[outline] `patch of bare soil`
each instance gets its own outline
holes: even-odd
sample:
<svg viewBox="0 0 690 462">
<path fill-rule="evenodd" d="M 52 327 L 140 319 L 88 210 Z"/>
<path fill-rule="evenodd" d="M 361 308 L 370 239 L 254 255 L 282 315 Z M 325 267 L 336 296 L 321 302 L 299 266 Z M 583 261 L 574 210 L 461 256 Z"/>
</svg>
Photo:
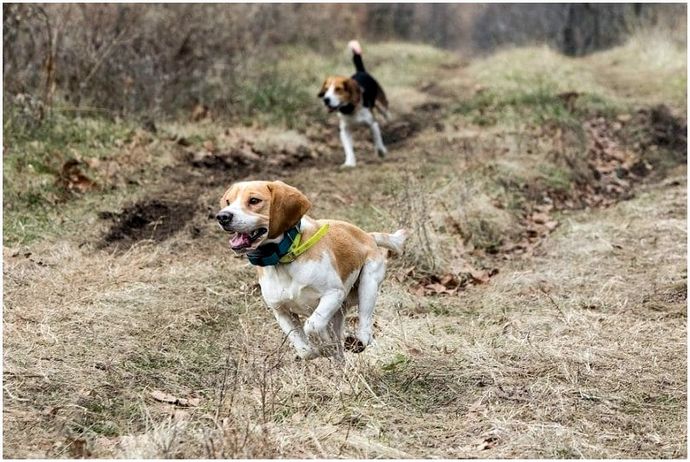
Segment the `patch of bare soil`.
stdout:
<svg viewBox="0 0 690 462">
<path fill-rule="evenodd" d="M 165 176 L 173 180 L 168 184 L 183 185 L 190 196 L 196 196 L 200 191 L 220 186 L 226 186 L 236 181 L 258 176 L 281 178 L 294 169 L 317 166 L 331 167 L 338 165 L 331 155 L 340 148 L 339 139 L 332 126 L 316 125 L 296 142 L 275 144 L 258 142 L 249 133 L 240 135 L 235 134 L 224 139 L 222 146 L 217 146 L 212 143 L 205 143 L 201 148 L 185 146 L 179 157 L 179 163 L 165 169 Z M 178 196 L 181 191 L 176 185 Z"/>
<path fill-rule="evenodd" d="M 394 146 L 402 143 L 413 137 L 419 132 L 428 127 L 435 124 L 442 116 L 443 104 L 436 102 L 427 102 L 414 107 L 412 112 L 403 115 L 387 124 L 382 131 L 382 136 L 384 143 L 388 146 Z"/>
<path fill-rule="evenodd" d="M 188 151 L 185 155 L 185 159 L 189 166 L 199 169 L 206 169 L 213 172 L 223 172 L 224 181 L 227 181 L 227 172 L 234 172 L 238 175 L 248 174 L 261 170 L 275 168 L 283 169 L 308 164 L 310 160 L 316 160 L 319 156 L 317 151 L 309 145 L 299 145 L 292 147 L 281 147 L 274 149 L 259 148 L 251 140 L 242 139 L 229 149 L 221 150 L 215 149 L 211 146 L 199 151 Z"/>
<path fill-rule="evenodd" d="M 103 219 L 114 221 L 100 243 L 100 247 L 108 247 L 116 244 L 128 247 L 139 241 L 146 240 L 161 242 L 178 233 L 193 216 L 194 212 L 198 207 L 194 204 L 153 200 L 152 201 L 140 202 L 127 207 L 121 213 L 103 212 L 98 216 Z"/>
<path fill-rule="evenodd" d="M 670 109 L 664 105 L 658 105 L 651 108 L 639 110 L 636 116 L 637 124 L 645 128 L 641 142 L 641 147 L 659 146 L 668 149 L 677 154 L 686 157 L 687 151 L 687 122 L 684 118 L 673 115 Z"/>
</svg>

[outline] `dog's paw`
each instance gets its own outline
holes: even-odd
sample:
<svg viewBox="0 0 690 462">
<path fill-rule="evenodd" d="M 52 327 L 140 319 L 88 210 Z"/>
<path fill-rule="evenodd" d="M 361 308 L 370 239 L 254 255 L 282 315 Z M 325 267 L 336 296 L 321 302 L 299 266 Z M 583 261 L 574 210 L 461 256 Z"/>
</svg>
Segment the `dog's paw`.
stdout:
<svg viewBox="0 0 690 462">
<path fill-rule="evenodd" d="M 385 147 L 381 146 L 382 147 L 377 147 L 376 150 L 377 153 L 380 158 L 385 158 L 388 153 L 387 149 Z"/>
<path fill-rule="evenodd" d="M 351 169 L 356 167 L 356 164 L 354 163 L 342 163 L 339 168 L 344 170 L 345 169 Z"/>
<path fill-rule="evenodd" d="M 306 321 L 304 328 L 304 332 L 307 337 L 309 341 L 312 345 L 322 345 L 325 343 L 330 343 L 330 336 L 328 332 L 327 326 L 321 325 L 320 323 L 314 322 L 311 318 Z"/>
<path fill-rule="evenodd" d="M 297 348 L 297 355 L 295 359 L 304 361 L 305 360 L 310 360 L 321 356 L 318 350 L 313 348 Z"/>
<path fill-rule="evenodd" d="M 360 353 L 364 351 L 366 347 L 366 345 L 360 341 L 357 337 L 351 335 L 346 337 L 344 341 L 344 345 L 345 349 L 353 353 Z"/>
</svg>

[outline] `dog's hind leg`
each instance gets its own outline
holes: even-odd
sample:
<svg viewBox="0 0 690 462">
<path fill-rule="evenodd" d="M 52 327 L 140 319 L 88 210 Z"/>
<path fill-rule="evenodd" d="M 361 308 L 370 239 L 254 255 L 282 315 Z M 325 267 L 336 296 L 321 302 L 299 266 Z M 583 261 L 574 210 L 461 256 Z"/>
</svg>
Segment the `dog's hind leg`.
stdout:
<svg viewBox="0 0 690 462">
<path fill-rule="evenodd" d="M 382 136 L 380 130 L 379 124 L 374 120 L 371 125 L 370 125 L 373 137 L 374 143 L 376 147 L 377 154 L 382 158 L 387 154 L 387 149 L 383 143 Z"/>
<path fill-rule="evenodd" d="M 371 343 L 373 336 L 373 316 L 379 289 L 385 275 L 385 259 L 379 255 L 378 258 L 368 260 L 364 265 L 360 274 L 358 290 L 358 300 L 359 324 L 356 338 L 350 337 L 346 338 L 345 343 L 345 347 L 352 352 L 358 353 L 362 351 Z"/>
<path fill-rule="evenodd" d="M 375 145 L 376 151 L 379 157 L 383 157 L 387 154 L 387 150 L 383 142 L 381 133 L 379 125 L 372 114 L 371 110 L 365 108 L 361 110 L 360 120 L 369 126 L 372 133 L 374 145 Z"/>
</svg>

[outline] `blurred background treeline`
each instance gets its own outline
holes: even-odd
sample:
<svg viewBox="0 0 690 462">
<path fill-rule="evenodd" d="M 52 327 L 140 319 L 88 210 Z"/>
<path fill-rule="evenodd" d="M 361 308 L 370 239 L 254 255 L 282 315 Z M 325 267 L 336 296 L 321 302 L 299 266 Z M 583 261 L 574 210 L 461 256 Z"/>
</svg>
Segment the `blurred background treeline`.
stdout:
<svg viewBox="0 0 690 462">
<path fill-rule="evenodd" d="M 285 47 L 334 56 L 341 61 L 346 40 L 357 37 L 365 41 L 403 40 L 428 44 L 469 55 L 484 54 L 503 47 L 546 44 L 568 56 L 580 56 L 622 43 L 631 34 L 646 27 L 668 32 L 678 41 L 685 43 L 686 6 L 679 4 L 286 4 L 170 4 L 166 5 L 88 4 L 7 4 L 3 5 L 4 89 L 6 107 L 32 116 L 28 120 L 40 121 L 52 106 L 120 115 L 146 114 L 157 119 L 201 106 L 213 108 L 214 113 L 229 116 L 244 114 L 285 101 L 286 93 L 298 100 L 312 96 L 300 80 L 280 72 L 280 61 L 285 59 Z"/>
</svg>

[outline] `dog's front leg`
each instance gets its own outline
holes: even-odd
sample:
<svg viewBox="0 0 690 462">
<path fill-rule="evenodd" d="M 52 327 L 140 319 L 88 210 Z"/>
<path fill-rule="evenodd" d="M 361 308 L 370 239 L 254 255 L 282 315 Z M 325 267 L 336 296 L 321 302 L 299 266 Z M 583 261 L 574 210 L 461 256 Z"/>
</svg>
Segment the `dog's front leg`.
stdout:
<svg viewBox="0 0 690 462">
<path fill-rule="evenodd" d="M 337 345 L 332 345 L 333 341 L 329 332 L 329 324 L 334 316 L 341 307 L 345 298 L 345 291 L 337 289 L 324 294 L 321 298 L 317 307 L 305 322 L 304 332 L 312 345 L 329 346 L 337 348 Z M 335 341 L 339 341 L 337 335 Z"/>
<path fill-rule="evenodd" d="M 333 351 L 334 358 L 338 361 L 342 361 L 344 358 L 343 332 L 345 313 L 345 308 L 343 307 L 335 312 L 329 325 L 329 331 L 335 343 L 335 348 Z"/>
<path fill-rule="evenodd" d="M 340 136 L 341 140 L 345 153 L 345 161 L 343 166 L 348 167 L 355 167 L 356 163 L 353 145 L 352 135 L 349 128 L 349 124 L 341 116 L 340 125 Z"/>
<path fill-rule="evenodd" d="M 296 315 L 284 309 L 274 309 L 272 310 L 279 325 L 297 351 L 300 358 L 305 359 L 311 359 L 319 356 L 318 350 L 310 346 L 303 330 Z"/>
</svg>

